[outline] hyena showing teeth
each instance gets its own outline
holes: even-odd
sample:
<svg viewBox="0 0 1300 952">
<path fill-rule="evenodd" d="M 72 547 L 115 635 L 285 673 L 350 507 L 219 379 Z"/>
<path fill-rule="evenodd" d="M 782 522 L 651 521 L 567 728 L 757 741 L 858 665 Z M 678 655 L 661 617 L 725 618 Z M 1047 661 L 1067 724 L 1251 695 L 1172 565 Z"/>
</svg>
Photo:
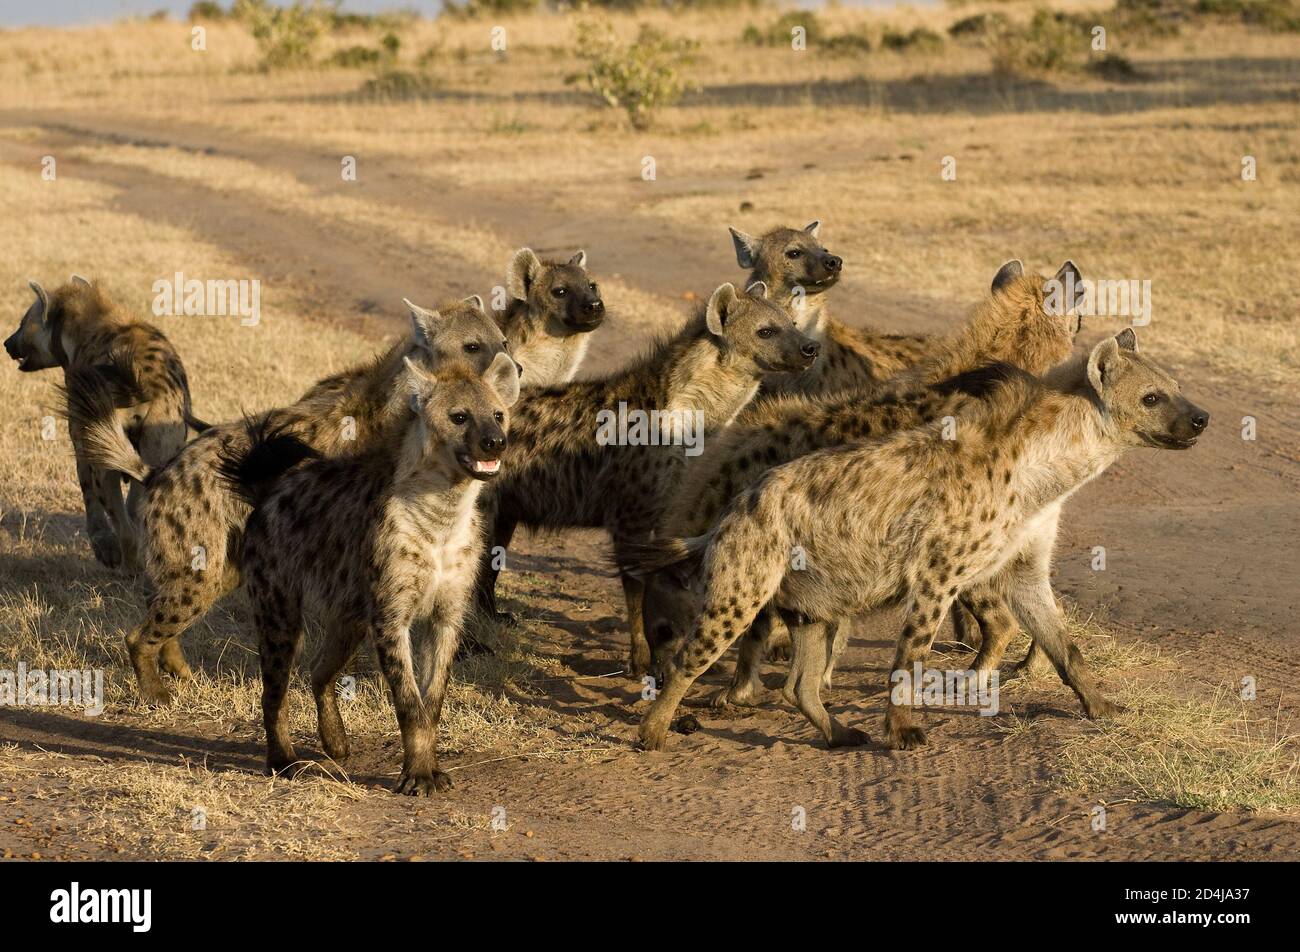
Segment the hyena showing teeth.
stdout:
<svg viewBox="0 0 1300 952">
<path fill-rule="evenodd" d="M 126 638 L 142 698 L 153 703 L 167 703 L 172 696 L 160 674 L 164 670 L 183 680 L 192 676 L 178 638 L 240 581 L 239 542 L 250 508 L 218 475 L 219 455 L 247 449 L 248 435 L 242 421 L 211 428 L 187 446 L 164 468 L 152 471 L 124 440 L 98 447 L 96 464 L 146 482 L 143 529 L 146 570 L 151 587 L 145 619 Z M 394 397 L 394 383 L 408 356 L 432 369 L 459 360 L 482 372 L 506 349 L 506 338 L 475 296 L 432 312 L 409 304 L 412 332 L 375 359 L 317 383 L 298 403 L 262 415 L 267 425 L 297 438 L 324 457 L 366 452 L 382 439 L 390 423 L 407 412 L 404 400 Z"/>
<path fill-rule="evenodd" d="M 508 546 L 517 524 L 533 529 L 603 528 L 612 536 L 616 557 L 626 543 L 648 539 L 674 491 L 691 447 L 667 432 L 680 426 L 679 436 L 706 443 L 753 397 L 764 374 L 807 371 L 817 360 L 818 345 L 796 328 L 788 312 L 765 299 L 766 287 L 759 282 L 740 294 L 729 282 L 716 289 L 705 307 L 681 332 L 655 346 L 647 356 L 604 378 L 526 392 L 514 419 L 511 443 L 504 460 L 505 474 L 484 494 L 485 522 L 493 531 L 480 584 L 480 607 L 490 615 L 495 614 L 496 553 Z M 630 666 L 633 674 L 645 671 L 650 657 L 641 626 L 641 585 L 626 575 L 623 580 L 632 637 Z M 661 421 L 615 434 L 608 433 L 612 419 Z"/>
<path fill-rule="evenodd" d="M 560 385 L 571 381 L 585 356 L 594 330 L 601 325 L 605 317 L 605 307 L 598 286 L 586 271 L 586 252 L 579 250 L 565 263 L 539 259 L 530 248 L 520 248 L 512 257 L 507 274 L 506 289 L 511 297 L 503 313 L 494 313 L 511 345 L 511 353 L 526 369 L 522 380 L 531 387 Z"/>
<path fill-rule="evenodd" d="M 1080 326 L 1076 315 L 1051 313 L 1044 300 L 1048 281 L 1025 273 L 1018 259 L 1005 263 L 995 276 L 988 296 L 961 327 L 947 337 L 932 341 L 930 359 L 886 383 L 816 398 L 790 396 L 757 401 L 688 468 L 680 490 L 661 523 L 662 535 L 686 537 L 702 534 L 715 523 L 728 503 L 774 466 L 824 448 L 904 430 L 936 420 L 953 419 L 967 404 L 982 398 L 1003 373 L 997 365 L 1005 363 L 1039 375 L 1068 358 Z M 646 578 L 645 630 L 656 655 L 670 656 L 693 622 L 696 607 L 694 594 L 679 584 L 670 571 Z M 733 683 L 713 698 L 716 705 L 755 703 L 762 686 L 758 672 L 772 626 L 771 612 L 765 610 L 743 641 Z M 786 686 L 791 699 L 802 672 L 797 660 Z M 1079 271 L 1067 261 L 1051 280 L 1059 281 Z M 823 671 L 824 686 L 829 686 L 833 655 Z M 847 635 L 847 624 L 838 624 L 829 633 Z M 995 616 L 995 606 L 990 603 L 985 614 Z"/>
<path fill-rule="evenodd" d="M 197 430 L 207 427 L 191 415 L 187 377 L 179 355 L 163 333 L 111 301 L 102 288 L 77 275 L 50 294 L 35 282 L 29 282 L 37 297 L 4 347 L 23 373 L 58 367 L 64 374 L 62 393 L 86 512 L 87 532 L 96 559 L 106 566 L 138 571 L 140 554 L 135 521 L 142 501 L 142 487 L 133 482 L 124 501 L 121 474 L 100 465 L 94 457 L 95 445 L 104 440 L 122 440 L 147 466 L 162 466 L 186 444 L 187 428 Z"/>
<path fill-rule="evenodd" d="M 436 733 L 463 617 L 472 589 L 480 539 L 475 502 L 484 481 L 497 473 L 506 443 L 507 415 L 519 392 L 518 368 L 506 354 L 498 353 L 483 378 L 461 362 L 446 365 L 428 375 L 408 358 L 395 387 L 407 418 L 368 452 L 332 459 L 315 459 L 266 484 L 267 457 L 289 453 L 293 463 L 310 449 L 291 437 L 252 438 L 250 448 L 222 457 L 222 473 L 254 509 L 245 529 L 242 557 L 247 590 L 259 633 L 268 773 L 297 773 L 299 765 L 283 710 L 306 610 L 319 613 L 326 640 L 312 677 L 321 740 L 326 754 L 338 761 L 347 756 L 348 743 L 336 696 L 335 682 L 365 636 L 371 636 L 397 712 L 405 754 L 397 793 L 424 797 L 451 787 L 450 777 L 437 768 Z M 412 624 L 428 618 L 432 636 L 412 641 Z M 417 652 L 427 688 L 421 685 L 413 655 Z"/>
<path fill-rule="evenodd" d="M 945 439 L 943 423 L 817 452 L 776 468 L 734 501 L 715 528 L 691 540 L 662 540 L 642 550 L 642 563 L 650 567 L 684 561 L 703 586 L 702 608 L 693 631 L 670 664 L 664 687 L 641 723 L 641 739 L 647 749 L 662 749 L 673 713 L 692 682 L 740 636 L 767 602 L 817 623 L 902 602 L 908 611 L 891 670 L 906 674 L 925 659 L 938 626 L 957 595 L 977 584 L 998 589 L 1093 718 L 1118 710 L 1099 693 L 1078 650 L 1070 642 L 1049 582 L 1051 548 L 1025 552 L 1026 543 L 1041 539 L 1040 524 L 1055 520 L 1066 499 L 1131 447 L 1188 448 L 1208 425 L 1208 414 L 1183 398 L 1174 379 L 1136 351 L 1136 335 L 1128 329 L 1039 378 L 1015 370 L 985 399 L 967 407 L 957 416 L 958 439 Z M 817 697 L 817 678 L 807 678 L 811 689 L 799 695 L 801 710 L 822 732 L 831 746 L 862 743 L 866 736 L 831 719 Z M 924 745 L 925 733 L 913 723 L 910 702 L 891 694 L 885 725 L 887 745 L 896 749 Z M 791 571 L 788 552 L 797 544 L 808 552 L 803 570 Z"/>
</svg>

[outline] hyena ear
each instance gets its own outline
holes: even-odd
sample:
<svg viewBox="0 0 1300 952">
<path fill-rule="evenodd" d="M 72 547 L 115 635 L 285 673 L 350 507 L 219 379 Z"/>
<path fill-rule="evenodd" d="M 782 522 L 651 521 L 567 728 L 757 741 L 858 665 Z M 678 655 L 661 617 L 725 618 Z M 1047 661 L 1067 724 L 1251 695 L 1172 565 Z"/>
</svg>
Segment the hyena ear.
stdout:
<svg viewBox="0 0 1300 952">
<path fill-rule="evenodd" d="M 92 283 L 90 280 L 79 274 L 73 273 L 70 279 L 73 282 L 79 282 L 87 287 L 91 287 Z"/>
<path fill-rule="evenodd" d="M 722 337 L 730 309 L 736 304 L 737 294 L 735 287 L 730 283 L 724 283 L 715 290 L 709 300 L 706 310 L 706 326 L 711 334 Z"/>
<path fill-rule="evenodd" d="M 507 290 L 516 300 L 526 300 L 531 286 L 540 275 L 542 268 L 540 260 L 530 248 L 525 247 L 517 250 L 514 254 L 508 267 L 506 283 Z"/>
<path fill-rule="evenodd" d="M 410 400 L 410 405 L 413 411 L 418 413 L 422 403 L 432 390 L 434 383 L 433 379 L 427 374 L 409 357 L 403 357 L 406 374 L 406 386 Z"/>
<path fill-rule="evenodd" d="M 766 299 L 769 293 L 769 289 L 766 283 L 761 281 L 755 281 L 745 288 L 745 293 L 751 296 Z"/>
<path fill-rule="evenodd" d="M 1121 349 L 1134 353 L 1138 353 L 1138 346 L 1136 334 L 1133 328 L 1129 327 L 1124 329 L 1115 336 L 1115 340 Z"/>
<path fill-rule="evenodd" d="M 415 343 L 432 354 L 434 349 L 433 342 L 442 317 L 438 312 L 424 309 L 404 298 L 403 303 L 408 307 L 412 323 L 412 331 Z"/>
<path fill-rule="evenodd" d="M 1089 382 L 1098 396 L 1104 399 L 1106 392 L 1114 383 L 1121 371 L 1120 347 L 1116 338 L 1106 338 L 1097 345 L 1090 354 L 1087 367 L 1087 373 Z"/>
<path fill-rule="evenodd" d="M 1054 276 L 1054 280 L 1060 283 L 1063 295 L 1068 295 L 1072 290 L 1074 299 L 1061 298 L 1066 302 L 1066 309 L 1071 310 L 1082 306 L 1086 297 L 1086 291 L 1081 273 L 1072 260 L 1066 260 Z"/>
<path fill-rule="evenodd" d="M 477 294 L 473 294 L 463 299 L 463 303 L 471 305 L 480 311 L 484 310 L 484 302 L 482 297 Z"/>
<path fill-rule="evenodd" d="M 758 239 L 737 230 L 733 227 L 729 227 L 729 231 L 732 237 L 738 266 L 747 269 L 755 268 L 757 261 Z"/>
<path fill-rule="evenodd" d="M 43 321 L 49 312 L 49 298 L 47 293 L 43 287 L 36 281 L 29 280 L 29 286 L 35 294 L 41 305 L 41 318 Z"/>
<path fill-rule="evenodd" d="M 520 383 L 519 370 L 513 359 L 503 352 L 499 352 L 495 357 L 485 373 L 485 378 L 489 385 L 493 388 L 508 407 L 513 405 L 517 402 L 520 391 Z"/>
<path fill-rule="evenodd" d="M 1011 259 L 1001 266 L 992 280 L 991 291 L 996 293 L 1024 274 L 1023 263 L 1018 259 Z"/>
<path fill-rule="evenodd" d="M 820 220 L 815 220 L 804 227 L 803 231 L 812 237 L 817 238 L 821 224 Z"/>
<path fill-rule="evenodd" d="M 586 268 L 586 254 L 585 250 L 579 249 L 572 257 L 568 263 L 571 266 L 582 268 Z"/>
</svg>

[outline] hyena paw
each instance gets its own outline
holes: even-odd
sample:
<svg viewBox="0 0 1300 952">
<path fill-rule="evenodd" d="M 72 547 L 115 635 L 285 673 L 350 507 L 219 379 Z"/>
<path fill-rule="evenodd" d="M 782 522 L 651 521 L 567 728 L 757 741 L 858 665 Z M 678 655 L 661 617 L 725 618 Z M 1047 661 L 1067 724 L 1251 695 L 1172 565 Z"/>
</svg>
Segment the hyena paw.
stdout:
<svg viewBox="0 0 1300 952">
<path fill-rule="evenodd" d="M 673 732 L 685 735 L 689 735 L 694 733 L 701 729 L 701 725 L 697 718 L 690 713 L 679 718 L 672 723 L 671 728 Z"/>
<path fill-rule="evenodd" d="M 350 747 L 347 736 L 322 738 L 322 747 L 327 756 L 337 763 L 343 763 L 350 755 Z"/>
<path fill-rule="evenodd" d="M 643 723 L 639 729 L 640 746 L 647 751 L 660 751 L 664 749 L 666 741 L 666 730 L 664 726 L 656 725 L 650 725 Z"/>
<path fill-rule="evenodd" d="M 828 742 L 828 747 L 832 749 L 842 747 L 852 747 L 868 745 L 871 741 L 868 734 L 860 729 L 849 727 L 841 727 Z M 922 733 L 922 743 L 925 737 Z"/>
<path fill-rule="evenodd" d="M 173 692 L 160 680 L 140 683 L 138 688 L 141 701 L 147 705 L 163 707 L 171 705 L 174 699 Z"/>
<path fill-rule="evenodd" d="M 903 750 L 916 749 L 927 745 L 928 741 L 924 730 L 920 727 L 909 725 L 887 725 L 887 743 L 890 748 L 896 750 Z"/>
<path fill-rule="evenodd" d="M 116 535 L 111 532 L 98 532 L 90 535 L 89 540 L 96 560 L 106 567 L 114 570 L 122 564 L 122 550 Z"/>
<path fill-rule="evenodd" d="M 1123 705 L 1101 698 L 1086 706 L 1087 716 L 1091 719 L 1110 718 L 1125 713 L 1126 709 Z"/>
<path fill-rule="evenodd" d="M 419 797 L 432 797 L 435 793 L 444 792 L 450 789 L 453 785 L 450 776 L 442 771 L 435 770 L 428 774 L 403 774 L 394 791 L 400 795 Z"/>
</svg>

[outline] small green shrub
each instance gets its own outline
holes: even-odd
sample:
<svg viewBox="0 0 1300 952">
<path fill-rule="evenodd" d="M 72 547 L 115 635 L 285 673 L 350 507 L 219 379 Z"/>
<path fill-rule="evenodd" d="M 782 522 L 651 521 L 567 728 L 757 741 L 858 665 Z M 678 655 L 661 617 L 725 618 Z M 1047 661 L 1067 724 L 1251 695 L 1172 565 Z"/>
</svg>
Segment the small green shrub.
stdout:
<svg viewBox="0 0 1300 952">
<path fill-rule="evenodd" d="M 918 27 L 906 33 L 887 28 L 883 32 L 881 42 L 882 48 L 903 52 L 909 51 L 924 52 L 935 52 L 943 47 L 943 38 L 933 31 L 922 27 Z"/>
<path fill-rule="evenodd" d="M 869 37 L 864 33 L 851 31 L 830 36 L 821 41 L 819 46 L 828 52 L 837 55 L 851 55 L 869 52 L 872 47 Z"/>
<path fill-rule="evenodd" d="M 216 0 L 199 0 L 193 3 L 188 12 L 188 20 L 195 21 L 200 19 L 212 21 L 218 21 L 226 19 L 229 15 L 225 9 Z"/>
<path fill-rule="evenodd" d="M 813 11 L 795 10 L 781 14 L 775 21 L 764 27 L 751 24 L 746 27 L 742 34 L 742 41 L 751 45 L 772 47 L 791 46 L 797 28 L 802 28 L 808 49 L 823 39 L 823 27 Z"/>
<path fill-rule="evenodd" d="M 394 100 L 417 99 L 427 96 L 438 88 L 438 83 L 430 76 L 422 72 L 390 68 L 364 83 L 359 93 L 362 98 L 382 100 Z"/>
<path fill-rule="evenodd" d="M 308 3 L 298 1 L 287 7 L 273 7 L 265 0 L 237 0 L 231 13 L 249 27 L 261 54 L 261 65 L 264 70 L 301 67 L 313 64 L 316 44 L 330 25 L 333 9 L 317 0 Z"/>
<path fill-rule="evenodd" d="M 1089 30 L 1067 14 L 1045 9 L 1037 9 L 1028 25 L 1006 27 L 989 36 L 987 41 L 995 75 L 1036 77 L 1081 66 L 1091 47 Z"/>
<path fill-rule="evenodd" d="M 693 86 L 681 74 L 695 46 L 692 41 L 672 38 L 649 26 L 643 25 L 636 40 L 627 45 L 620 41 L 610 24 L 579 20 L 576 26 L 576 51 L 579 58 L 587 63 L 586 72 L 565 78 L 568 83 L 583 82 L 610 107 L 623 110 L 633 128 L 644 129 L 650 126 L 659 107 L 672 104 Z"/>
<path fill-rule="evenodd" d="M 976 37 L 983 37 L 1006 29 L 1009 25 L 1009 21 L 1005 14 L 998 12 L 990 12 L 969 16 L 955 22 L 948 28 L 948 34 L 953 38 Z"/>
</svg>

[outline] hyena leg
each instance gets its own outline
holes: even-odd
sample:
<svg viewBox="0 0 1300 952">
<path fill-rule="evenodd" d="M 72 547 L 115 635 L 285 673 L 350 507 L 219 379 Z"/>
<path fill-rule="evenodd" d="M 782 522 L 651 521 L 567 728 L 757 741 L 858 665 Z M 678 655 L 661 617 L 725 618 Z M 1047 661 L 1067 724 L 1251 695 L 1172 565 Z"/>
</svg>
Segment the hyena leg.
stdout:
<svg viewBox="0 0 1300 952">
<path fill-rule="evenodd" d="M 714 694 L 709 700 L 712 707 L 723 707 L 729 705 L 753 706 L 759 703 L 765 689 L 760 677 L 761 664 L 765 656 L 774 614 L 774 610 L 768 605 L 756 617 L 740 641 L 739 654 L 731 683 Z"/>
<path fill-rule="evenodd" d="M 787 627 L 774 611 L 769 614 L 769 626 L 764 645 L 766 661 L 775 663 L 791 661 L 793 656 L 792 638 L 791 633 Z"/>
<path fill-rule="evenodd" d="M 358 623 L 344 622 L 332 626 L 328 632 L 321 652 L 313 667 L 312 684 L 318 715 L 318 732 L 324 752 L 336 762 L 342 762 L 349 754 L 348 738 L 338 705 L 337 694 L 337 678 L 352 659 L 366 632 L 365 626 Z"/>
<path fill-rule="evenodd" d="M 161 671 L 166 670 L 183 680 L 193 676 L 179 645 L 179 637 L 226 592 L 221 566 L 209 564 L 209 571 L 192 572 L 187 569 L 174 569 L 159 581 L 159 587 L 150 595 L 145 620 L 126 637 L 128 652 L 136 675 L 141 696 L 146 702 L 164 704 L 171 702 L 171 693 L 161 679 Z"/>
<path fill-rule="evenodd" d="M 1123 708 L 1103 697 L 1077 647 L 1068 639 L 1064 617 L 1052 592 L 1046 569 L 1036 568 L 1017 572 L 1010 587 L 1011 607 L 1033 638 L 1036 645 L 1040 645 L 1064 682 L 1076 693 L 1088 717 L 1093 719 L 1122 713 Z"/>
<path fill-rule="evenodd" d="M 1051 669 L 1052 665 L 1043 648 L 1034 640 L 1024 658 L 1014 666 L 1013 671 L 1016 675 L 1034 676 Z"/>
<path fill-rule="evenodd" d="M 645 587 L 641 579 L 622 574 L 621 578 L 625 599 L 630 636 L 628 667 L 629 673 L 634 677 L 639 677 L 649 670 L 651 663 L 651 653 L 644 627 L 643 611 Z"/>
<path fill-rule="evenodd" d="M 476 588 L 476 602 L 479 612 L 489 618 L 505 623 L 517 621 L 512 614 L 499 611 L 495 597 L 495 591 L 504 555 L 509 549 L 518 520 L 489 508 L 484 513 L 485 532 L 485 546 Z"/>
<path fill-rule="evenodd" d="M 263 690 L 262 702 L 264 726 L 267 738 L 267 771 L 271 776 L 282 772 L 292 778 L 301 768 L 283 711 L 296 654 L 302 638 L 301 617 L 297 605 L 279 605 L 258 599 L 256 611 Z"/>
<path fill-rule="evenodd" d="M 967 600 L 964 595 L 952 608 L 950 614 L 955 641 L 972 649 L 983 645 L 983 638 L 987 636 L 982 630 L 978 617 L 967 604 Z"/>
<path fill-rule="evenodd" d="M 912 684 L 914 677 L 914 665 L 926 658 L 938 629 L 953 599 L 951 595 L 931 595 L 916 595 L 899 638 L 891 671 L 890 693 L 885 722 L 886 743 L 893 749 L 909 749 L 925 745 L 927 741 L 923 730 L 914 724 L 911 711 L 912 692 L 898 689 Z M 895 695 L 906 697 L 906 702 L 896 702 Z M 900 685 L 896 680 L 902 672 L 903 679 Z"/>
<path fill-rule="evenodd" d="M 118 542 L 121 557 L 120 566 L 125 572 L 137 572 L 141 567 L 138 535 L 136 523 L 128 512 L 122 485 L 122 475 L 106 470 L 95 470 L 92 478 L 97 500 L 107 513 Z"/>
<path fill-rule="evenodd" d="M 961 602 L 976 620 L 983 638 L 972 664 L 974 670 L 981 673 L 992 671 L 998 668 L 1010 641 L 1020 629 L 1001 589 L 991 582 L 973 586 L 961 595 Z"/>
<path fill-rule="evenodd" d="M 96 473 L 83 457 L 80 446 L 74 442 L 78 483 L 81 489 L 86 515 L 86 525 L 88 538 L 97 561 L 109 568 L 116 568 L 121 562 L 120 545 L 107 512 L 98 499 Z"/>
<path fill-rule="evenodd" d="M 437 730 L 446 696 L 452 663 L 456 654 L 461 619 L 451 617 L 450 613 L 435 611 L 430 621 L 431 637 L 426 650 L 425 667 L 427 673 L 420 686 L 424 701 L 432 722 L 432 741 L 436 746 Z M 453 784 L 449 775 L 437 769 L 435 745 L 434 752 L 434 783 L 438 790 L 448 790 Z"/>
<path fill-rule="evenodd" d="M 787 680 L 787 692 L 793 693 L 794 702 L 807 719 L 823 734 L 829 748 L 860 745 L 869 742 L 869 737 L 862 731 L 844 726 L 828 713 L 819 695 L 826 669 L 833 650 L 831 646 L 835 635 L 827 623 L 817 622 L 809 623 L 787 614 L 785 621 L 790 631 L 794 655 L 791 671 L 791 678 Z"/>
<path fill-rule="evenodd" d="M 845 618 L 836 620 L 831 627 L 829 650 L 822 680 L 822 688 L 826 690 L 831 689 L 833 674 L 839 660 L 847 646 L 852 620 Z"/>
<path fill-rule="evenodd" d="M 419 689 L 412 664 L 409 626 L 391 626 L 374 630 L 375 643 L 381 669 L 389 686 L 400 727 L 404 752 L 403 771 L 394 791 L 400 794 L 427 797 L 450 786 L 450 779 L 436 770 L 435 723 Z"/>
</svg>

